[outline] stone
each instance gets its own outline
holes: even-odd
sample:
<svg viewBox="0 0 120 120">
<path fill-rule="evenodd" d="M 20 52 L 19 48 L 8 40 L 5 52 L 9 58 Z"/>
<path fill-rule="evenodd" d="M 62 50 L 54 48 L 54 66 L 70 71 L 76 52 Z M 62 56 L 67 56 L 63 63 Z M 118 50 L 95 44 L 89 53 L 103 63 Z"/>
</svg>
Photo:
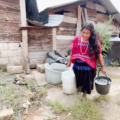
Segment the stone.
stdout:
<svg viewBox="0 0 120 120">
<path fill-rule="evenodd" d="M 11 108 L 9 109 L 4 109 L 0 111 L 0 120 L 10 120 L 11 117 L 12 119 L 13 113 L 13 109 Z"/>
<path fill-rule="evenodd" d="M 42 73 L 46 73 L 45 72 L 44 64 L 37 64 L 37 70 Z"/>
<path fill-rule="evenodd" d="M 46 81 L 45 76 L 45 74 L 43 74 L 37 71 L 38 70 L 33 70 L 32 73 L 38 85 L 38 86 L 42 86 L 48 84 Z"/>
<path fill-rule="evenodd" d="M 18 74 L 22 73 L 23 69 L 23 66 L 11 66 L 7 67 L 7 73 L 11 74 L 9 75 L 14 74 Z"/>
</svg>

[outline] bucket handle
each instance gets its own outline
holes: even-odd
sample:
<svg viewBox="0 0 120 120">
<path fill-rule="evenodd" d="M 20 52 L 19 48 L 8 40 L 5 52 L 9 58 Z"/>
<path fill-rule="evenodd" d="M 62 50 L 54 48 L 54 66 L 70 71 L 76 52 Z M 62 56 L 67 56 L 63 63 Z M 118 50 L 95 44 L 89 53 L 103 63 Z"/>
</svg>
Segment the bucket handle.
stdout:
<svg viewBox="0 0 120 120">
<path fill-rule="evenodd" d="M 99 70 L 98 72 L 98 76 L 99 78 L 99 73 L 103 70 Z M 105 77 L 108 78 L 106 73 L 105 72 Z M 107 84 L 109 84 L 108 80 L 107 79 Z"/>
<path fill-rule="evenodd" d="M 98 76 L 99 78 L 99 73 L 103 70 L 99 70 L 98 72 Z M 107 76 L 107 74 L 105 73 L 106 78 Z"/>
</svg>

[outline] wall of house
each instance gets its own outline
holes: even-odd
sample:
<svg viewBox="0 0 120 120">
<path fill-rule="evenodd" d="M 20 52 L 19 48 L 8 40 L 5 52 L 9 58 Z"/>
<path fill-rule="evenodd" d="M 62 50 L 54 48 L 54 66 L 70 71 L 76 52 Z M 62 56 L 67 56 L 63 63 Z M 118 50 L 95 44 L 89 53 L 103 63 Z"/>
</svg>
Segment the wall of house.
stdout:
<svg viewBox="0 0 120 120">
<path fill-rule="evenodd" d="M 29 39 L 28 43 L 29 51 L 30 67 L 32 68 L 36 67 L 36 64 L 43 63 L 44 63 L 47 57 L 47 53 L 48 51 L 52 51 L 53 49 L 52 33 L 52 28 L 41 28 L 43 29 L 37 28 L 39 29 L 34 29 L 28 30 L 28 41 Z"/>
<path fill-rule="evenodd" d="M 72 7 L 67 7 L 63 8 L 65 12 L 63 13 L 64 17 L 62 23 L 58 26 L 60 26 L 57 30 L 56 43 L 56 47 L 58 52 L 64 56 L 67 55 L 67 51 L 70 49 L 70 45 L 73 39 L 75 38 L 77 25 L 77 10 L 76 6 L 70 6 Z"/>
<path fill-rule="evenodd" d="M 15 65 L 22 64 L 22 65 L 24 64 L 23 60 L 22 47 L 19 47 L 19 44 L 23 45 L 22 44 L 22 42 L 21 33 L 19 29 L 20 29 L 20 11 L 19 0 L 0 0 L 0 65 L 15 64 Z"/>
</svg>

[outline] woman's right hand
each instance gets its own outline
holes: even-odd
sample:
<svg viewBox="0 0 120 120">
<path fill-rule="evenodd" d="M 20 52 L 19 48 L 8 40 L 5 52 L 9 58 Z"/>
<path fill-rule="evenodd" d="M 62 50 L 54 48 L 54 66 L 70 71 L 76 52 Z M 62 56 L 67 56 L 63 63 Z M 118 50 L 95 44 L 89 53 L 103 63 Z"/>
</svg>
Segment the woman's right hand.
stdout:
<svg viewBox="0 0 120 120">
<path fill-rule="evenodd" d="M 71 62 L 68 62 L 67 65 L 67 67 L 70 67 L 71 66 Z"/>
</svg>

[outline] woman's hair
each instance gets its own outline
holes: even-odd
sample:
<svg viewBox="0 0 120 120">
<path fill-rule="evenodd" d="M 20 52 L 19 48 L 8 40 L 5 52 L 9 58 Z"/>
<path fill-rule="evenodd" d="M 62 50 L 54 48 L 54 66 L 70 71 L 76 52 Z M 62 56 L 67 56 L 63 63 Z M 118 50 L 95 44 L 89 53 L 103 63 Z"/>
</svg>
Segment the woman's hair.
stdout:
<svg viewBox="0 0 120 120">
<path fill-rule="evenodd" d="M 100 51 L 99 50 L 99 46 L 97 41 L 97 37 L 95 32 L 94 27 L 92 23 L 85 23 L 82 28 L 81 31 L 86 28 L 86 29 L 90 30 L 91 34 L 90 38 L 89 39 L 89 46 L 88 47 L 89 55 L 92 59 L 93 57 L 94 53 L 97 60 L 99 57 Z"/>
</svg>

